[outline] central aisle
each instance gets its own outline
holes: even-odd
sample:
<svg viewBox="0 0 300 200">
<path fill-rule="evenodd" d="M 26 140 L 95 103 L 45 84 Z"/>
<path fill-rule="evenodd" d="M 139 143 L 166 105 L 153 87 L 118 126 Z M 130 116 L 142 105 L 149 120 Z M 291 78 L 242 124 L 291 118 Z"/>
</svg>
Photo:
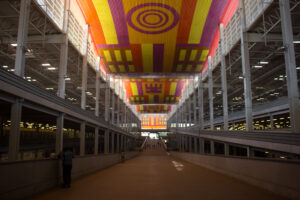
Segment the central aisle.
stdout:
<svg viewBox="0 0 300 200">
<path fill-rule="evenodd" d="M 75 181 L 74 180 L 70 189 L 56 188 L 48 192 L 37 195 L 34 199 L 47 199 L 51 200 L 55 199 L 74 200 L 95 200 L 93 199 L 106 200 L 110 199 L 113 200 L 119 199 L 132 200 L 178 200 L 176 199 L 185 200 L 199 199 L 208 200 L 212 199 L 217 200 L 221 199 L 224 200 L 248 200 L 259 199 L 268 200 L 283 199 L 268 192 L 231 178 L 184 161 L 174 158 L 161 149 L 150 150 L 133 159 L 116 165 L 112 167 Z"/>
</svg>

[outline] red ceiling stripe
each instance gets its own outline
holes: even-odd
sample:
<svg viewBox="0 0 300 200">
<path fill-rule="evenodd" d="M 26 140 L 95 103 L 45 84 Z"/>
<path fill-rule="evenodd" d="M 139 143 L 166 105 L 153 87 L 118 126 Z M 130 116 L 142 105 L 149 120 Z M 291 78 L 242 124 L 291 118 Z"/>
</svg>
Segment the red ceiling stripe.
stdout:
<svg viewBox="0 0 300 200">
<path fill-rule="evenodd" d="M 188 42 L 190 31 L 190 29 L 192 22 L 197 1 L 198 0 L 193 0 L 187 1 L 183 0 L 182 2 L 180 14 L 178 32 L 177 39 L 177 43 L 180 44 L 184 44 Z"/>
</svg>

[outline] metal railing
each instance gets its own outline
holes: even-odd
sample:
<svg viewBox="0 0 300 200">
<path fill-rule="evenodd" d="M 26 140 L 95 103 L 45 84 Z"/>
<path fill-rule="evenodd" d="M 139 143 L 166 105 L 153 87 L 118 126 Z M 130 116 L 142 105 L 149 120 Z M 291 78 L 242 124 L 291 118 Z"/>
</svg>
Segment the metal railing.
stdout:
<svg viewBox="0 0 300 200">
<path fill-rule="evenodd" d="M 22 78 L 11 73 L 3 69 L 0 69 L 0 90 L 20 98 L 23 98 L 29 101 L 53 110 L 60 112 L 65 112 L 69 115 L 76 118 L 81 119 L 97 126 L 104 128 L 109 128 L 114 131 L 128 135 L 130 135 L 120 128 L 106 122 L 103 117 L 96 117 L 93 112 L 81 109 L 80 107 L 72 104 L 66 100 L 59 97 L 27 81 Z M 22 93 L 18 93 L 18 91 L 22 91 Z M 42 99 L 44 101 L 39 101 Z"/>
</svg>

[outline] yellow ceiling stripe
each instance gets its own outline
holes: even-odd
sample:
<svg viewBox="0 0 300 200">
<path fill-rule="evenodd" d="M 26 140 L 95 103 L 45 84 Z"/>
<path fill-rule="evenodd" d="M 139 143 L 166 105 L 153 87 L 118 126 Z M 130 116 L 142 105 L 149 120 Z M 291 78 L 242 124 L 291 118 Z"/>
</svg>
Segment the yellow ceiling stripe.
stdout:
<svg viewBox="0 0 300 200">
<path fill-rule="evenodd" d="M 197 65 L 195 71 L 199 72 L 200 70 L 201 72 L 202 66 L 202 65 Z"/>
<path fill-rule="evenodd" d="M 116 72 L 115 66 L 113 65 L 109 65 L 109 68 L 111 72 Z"/>
<path fill-rule="evenodd" d="M 128 62 L 132 61 L 132 55 L 131 50 L 126 50 L 125 52 L 127 61 L 130 61 Z"/>
<path fill-rule="evenodd" d="M 206 20 L 208 14 L 212 1 L 213 0 L 198 0 L 195 9 L 193 19 L 190 32 L 189 37 L 188 43 L 191 44 L 200 43 L 201 38 L 203 30 Z"/>
<path fill-rule="evenodd" d="M 125 66 L 123 65 L 119 65 L 119 68 L 121 72 L 125 72 L 126 70 L 125 71 Z"/>
<path fill-rule="evenodd" d="M 209 52 L 209 50 L 202 50 L 201 56 L 200 57 L 200 61 L 203 62 L 205 61 L 207 56 Z"/>
<path fill-rule="evenodd" d="M 129 65 L 129 70 L 130 72 L 134 72 L 134 65 Z"/>
<path fill-rule="evenodd" d="M 122 58 L 120 50 L 114 50 L 114 53 L 117 61 L 120 62 L 122 61 Z"/>
<path fill-rule="evenodd" d="M 198 50 L 194 50 L 196 49 L 192 50 L 190 56 L 189 60 L 192 61 L 193 61 L 197 58 L 196 57 Z"/>
<path fill-rule="evenodd" d="M 185 71 L 191 71 L 192 67 L 192 65 L 187 65 L 187 67 Z"/>
<path fill-rule="evenodd" d="M 171 83 L 169 96 L 170 95 L 175 95 L 177 84 L 178 83 L 175 82 Z"/>
<path fill-rule="evenodd" d="M 106 61 L 108 62 L 112 62 L 112 57 L 111 59 L 110 51 L 109 50 L 105 50 L 103 51 Z"/>
<path fill-rule="evenodd" d="M 177 65 L 177 70 L 175 71 L 182 71 L 182 65 Z"/>
<path fill-rule="evenodd" d="M 184 61 L 185 59 L 186 53 L 186 49 L 182 49 L 180 50 L 179 61 Z"/>
<path fill-rule="evenodd" d="M 140 95 L 138 93 L 138 89 L 136 83 L 134 82 L 132 83 L 130 83 L 133 95 L 135 96 Z"/>
<path fill-rule="evenodd" d="M 118 40 L 115 28 L 113 19 L 111 13 L 110 6 L 109 8 L 108 0 L 93 0 L 94 5 L 98 15 L 103 31 L 105 38 L 107 44 L 118 44 Z"/>
<path fill-rule="evenodd" d="M 142 44 L 142 51 L 143 65 L 144 71 L 145 73 L 149 72 L 153 72 L 153 45 L 151 44 Z"/>
</svg>

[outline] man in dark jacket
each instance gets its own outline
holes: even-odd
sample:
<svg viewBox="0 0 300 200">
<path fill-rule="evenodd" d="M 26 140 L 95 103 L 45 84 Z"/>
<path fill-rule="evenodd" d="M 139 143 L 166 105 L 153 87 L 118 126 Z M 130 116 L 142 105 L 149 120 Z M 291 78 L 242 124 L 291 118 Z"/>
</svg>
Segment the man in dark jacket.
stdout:
<svg viewBox="0 0 300 200">
<path fill-rule="evenodd" d="M 66 148 L 63 153 L 62 158 L 63 175 L 63 187 L 65 187 L 69 188 L 71 183 L 71 175 L 72 165 L 72 161 L 73 155 L 72 148 Z"/>
</svg>

